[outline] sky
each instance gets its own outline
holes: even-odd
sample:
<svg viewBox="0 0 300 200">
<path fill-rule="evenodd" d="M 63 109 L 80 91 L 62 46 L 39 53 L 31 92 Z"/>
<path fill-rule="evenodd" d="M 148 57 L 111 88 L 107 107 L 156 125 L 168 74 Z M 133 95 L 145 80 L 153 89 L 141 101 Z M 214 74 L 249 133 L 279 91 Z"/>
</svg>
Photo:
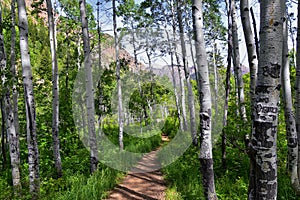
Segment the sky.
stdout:
<svg viewBox="0 0 300 200">
<path fill-rule="evenodd" d="M 112 6 L 110 2 L 104 5 L 101 10 L 102 10 L 100 15 L 101 21 L 102 30 L 106 33 L 113 35 L 112 26 L 112 15 L 111 17 L 112 10 L 111 8 Z M 247 59 L 247 54 L 244 36 L 242 29 L 240 14 L 239 9 L 237 9 L 238 28 L 238 32 L 240 44 L 240 61 L 243 65 L 248 66 Z M 256 20 L 257 29 L 259 32 L 259 5 L 258 0 L 249 0 L 249 5 L 253 8 Z M 124 37 L 122 41 L 121 40 L 122 45 L 129 53 L 133 55 L 133 48 L 129 41 L 129 37 Z M 162 60 L 158 57 L 155 59 L 154 64 L 155 67 L 159 68 L 165 65 L 167 61 L 170 65 L 170 58 L 166 56 Z M 225 66 L 227 51 L 225 47 L 222 51 L 221 47 L 222 45 L 221 42 L 217 45 L 221 51 L 221 54 L 224 58 L 224 64 Z M 145 54 L 139 54 L 139 61 L 147 65 L 147 58 Z M 293 12 L 297 17 L 297 5 L 293 3 L 293 7 L 288 9 L 289 13 Z M 223 13 L 222 17 L 225 27 L 227 27 L 227 17 L 224 12 L 220 12 Z M 97 0 L 87 0 L 87 2 L 94 6 L 95 10 L 96 10 L 96 4 Z M 117 23 L 119 27 L 123 27 L 122 23 L 121 18 L 118 18 Z M 289 37 L 289 48 L 292 49 L 292 41 Z M 192 63 L 191 56 L 191 52 L 188 52 L 189 56 L 189 63 Z M 293 26 L 297 27 L 296 26 L 296 21 L 294 21 Z M 138 3 L 142 2 L 142 0 L 135 1 Z M 186 49 L 190 49 L 189 44 Z M 100 0 L 103 2 L 105 0 Z M 96 11 L 94 15 L 96 16 Z"/>
<path fill-rule="evenodd" d="M 245 41 L 242 28 L 241 20 L 239 10 L 238 12 L 238 31 L 240 42 L 240 47 L 241 63 L 246 66 L 248 66 L 247 57 L 247 52 L 246 48 Z M 260 16 L 259 5 L 258 0 L 251 0 L 249 1 L 250 7 L 253 7 L 256 23 L 257 27 L 257 31 L 259 32 L 259 28 L 260 22 L 259 18 Z M 288 12 L 290 13 L 294 12 L 295 16 L 297 16 L 297 6 L 294 2 L 292 8 L 288 8 Z M 292 49 L 293 47 L 291 37 L 289 37 L 289 49 Z M 297 27 L 297 21 L 294 21 L 293 23 L 293 27 Z M 294 39 L 296 39 L 296 35 L 294 35 Z"/>
</svg>

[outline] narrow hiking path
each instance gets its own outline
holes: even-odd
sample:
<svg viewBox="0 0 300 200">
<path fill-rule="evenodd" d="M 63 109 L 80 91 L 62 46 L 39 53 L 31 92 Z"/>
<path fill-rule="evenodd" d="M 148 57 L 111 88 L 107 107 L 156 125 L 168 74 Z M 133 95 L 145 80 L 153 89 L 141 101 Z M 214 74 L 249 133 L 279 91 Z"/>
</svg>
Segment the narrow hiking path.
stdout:
<svg viewBox="0 0 300 200">
<path fill-rule="evenodd" d="M 161 166 L 157 159 L 157 155 L 159 148 L 158 149 L 146 154 L 137 164 L 133 170 L 128 173 L 121 183 L 116 186 L 110 193 L 106 200 L 164 200 L 165 198 L 166 183 L 164 181 L 162 173 L 158 170 L 150 172 L 142 173 L 135 173 L 138 171 L 150 171 L 153 167 L 158 168 L 157 166 Z M 162 141 L 164 142 L 169 141 L 167 137 L 163 136 Z"/>
</svg>

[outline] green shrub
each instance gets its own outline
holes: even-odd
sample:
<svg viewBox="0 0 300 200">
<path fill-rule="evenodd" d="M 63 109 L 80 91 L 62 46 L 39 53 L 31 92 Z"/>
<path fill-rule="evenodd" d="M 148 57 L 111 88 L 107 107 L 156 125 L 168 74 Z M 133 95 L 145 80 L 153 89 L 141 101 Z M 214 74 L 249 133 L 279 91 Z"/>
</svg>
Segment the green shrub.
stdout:
<svg viewBox="0 0 300 200">
<path fill-rule="evenodd" d="M 164 125 L 162 129 L 162 133 L 169 136 L 169 138 L 174 138 L 178 131 L 179 127 L 179 121 L 177 117 L 172 115 L 170 116 L 168 116 L 165 121 Z"/>
<path fill-rule="evenodd" d="M 101 163 L 99 164 L 99 168 L 93 175 L 89 175 L 89 152 L 86 148 L 78 150 L 71 156 L 64 159 L 63 162 L 64 176 L 58 179 L 48 178 L 43 178 L 41 186 L 41 199 L 65 200 L 74 199 L 83 200 L 88 199 L 93 200 L 105 198 L 107 196 L 107 192 L 113 188 L 124 174 L 124 173 L 108 167 Z M 150 132 L 148 133 L 154 136 L 147 138 L 136 138 L 126 134 L 124 134 L 124 146 L 127 151 L 144 153 L 149 152 L 159 146 L 161 142 L 161 137 L 160 132 Z M 106 125 L 103 130 L 111 141 L 118 145 L 118 127 L 115 125 Z"/>
</svg>

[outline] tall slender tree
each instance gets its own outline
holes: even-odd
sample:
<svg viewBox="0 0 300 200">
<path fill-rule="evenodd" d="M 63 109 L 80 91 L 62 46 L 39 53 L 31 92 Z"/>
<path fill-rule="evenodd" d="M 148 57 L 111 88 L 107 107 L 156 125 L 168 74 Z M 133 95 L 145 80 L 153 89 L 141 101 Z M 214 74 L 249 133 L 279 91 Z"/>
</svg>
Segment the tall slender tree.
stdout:
<svg viewBox="0 0 300 200">
<path fill-rule="evenodd" d="M 101 6 L 100 0 L 98 0 L 96 6 L 97 4 L 97 31 L 98 39 L 97 43 L 98 47 L 98 71 L 101 71 L 102 69 L 102 56 L 101 31 L 100 13 L 100 4 Z M 98 109 L 100 110 L 99 113 L 98 121 L 99 135 L 101 135 L 100 130 L 101 132 L 101 119 L 103 110 L 102 107 L 103 96 L 103 92 L 101 88 L 102 83 L 100 77 L 97 84 L 98 91 L 99 89 L 98 106 L 99 106 Z"/>
<path fill-rule="evenodd" d="M 237 92 L 239 109 L 240 115 L 244 122 L 247 121 L 247 120 L 244 96 L 244 84 L 242 74 L 240 59 L 239 46 L 238 32 L 237 21 L 237 17 L 235 1 L 233 0 L 232 0 L 231 5 L 231 13 L 232 23 L 233 51 L 233 57 L 234 73 L 235 75 Z"/>
<path fill-rule="evenodd" d="M 208 67 L 207 59 L 204 40 L 203 31 L 203 23 L 202 4 L 202 0 L 193 0 L 193 4 L 192 8 L 193 14 L 193 23 L 195 38 L 196 60 L 198 68 L 198 74 L 200 86 L 200 122 L 200 151 L 199 158 L 201 165 L 202 179 L 205 197 L 205 198 L 210 200 L 217 199 L 215 188 L 214 180 L 213 161 L 212 148 L 211 125 L 212 105 L 210 87 Z"/>
<path fill-rule="evenodd" d="M 177 114 L 177 118 L 178 116 L 180 130 L 183 131 L 183 122 L 181 114 L 180 104 L 177 89 L 175 76 L 174 63 L 174 45 L 172 43 L 172 39 L 171 41 L 170 35 L 167 29 L 167 25 L 168 27 L 166 16 L 165 17 L 165 22 L 164 26 L 167 38 L 168 48 L 170 53 L 171 63 L 171 70 L 172 82 L 174 90 L 175 102 L 176 102 Z M 170 3 L 169 0 L 168 3 Z"/>
<path fill-rule="evenodd" d="M 88 131 L 89 135 L 90 155 L 90 161 L 91 173 L 95 172 L 97 170 L 98 160 L 99 162 L 97 143 L 96 135 L 95 130 L 95 118 L 94 120 L 95 113 L 94 102 L 93 83 L 92 70 L 90 50 L 90 46 L 89 31 L 86 10 L 86 4 L 85 0 L 79 0 L 80 10 L 80 14 L 82 26 L 83 39 L 84 51 L 84 64 L 86 80 L 86 95 L 87 109 Z"/>
<path fill-rule="evenodd" d="M 173 44 L 175 59 L 176 57 L 178 75 L 179 79 L 180 93 L 180 98 L 179 98 L 181 113 L 182 114 L 183 128 L 185 130 L 187 130 L 188 125 L 186 113 L 186 108 L 185 97 L 186 99 L 185 92 L 185 86 L 184 81 L 182 75 L 182 70 L 180 66 L 180 60 L 178 52 L 177 42 L 176 25 L 176 20 L 175 11 L 174 0 L 171 0 L 170 4 L 171 6 L 172 27 L 173 35 Z"/>
<path fill-rule="evenodd" d="M 217 120 L 218 120 L 217 116 L 219 112 L 218 105 L 219 105 L 218 101 L 219 97 L 218 99 L 219 88 L 218 85 L 219 80 L 218 76 L 217 59 L 217 52 L 218 54 L 217 48 L 217 44 L 215 40 L 213 43 L 212 58 L 213 63 L 214 79 L 214 103 L 215 115 L 214 120 L 212 124 L 215 125 Z"/>
<path fill-rule="evenodd" d="M 182 54 L 183 67 L 184 69 L 185 78 L 188 90 L 188 106 L 190 114 L 190 125 L 192 140 L 194 145 L 196 146 L 198 145 L 197 132 L 196 122 L 195 115 L 195 106 L 194 97 L 191 80 L 187 59 L 187 53 L 184 35 L 184 28 L 181 8 L 183 3 L 179 0 L 177 2 L 177 16 L 179 29 L 181 46 Z"/>
<path fill-rule="evenodd" d="M 296 82 L 295 87 L 296 93 L 295 97 L 296 115 L 296 126 L 298 141 L 298 145 L 300 144 L 299 139 L 300 141 L 300 17 L 298 14 L 297 29 L 297 42 L 296 46 L 297 50 L 296 57 Z M 300 159 L 298 159 L 298 174 L 298 178 L 300 178 Z M 300 1 L 298 0 L 298 13 L 300 13 Z M 298 147 L 298 158 L 300 157 L 300 150 Z"/>
<path fill-rule="evenodd" d="M 291 183 L 294 190 L 297 194 L 300 194 L 300 185 L 297 168 L 298 156 L 298 140 L 297 135 L 295 118 L 293 110 L 292 95 L 291 88 L 289 64 L 288 45 L 288 23 L 286 19 L 283 26 L 283 37 L 282 67 L 281 71 L 282 95 L 284 106 L 285 119 L 288 148 L 288 161 L 287 166 L 289 174 L 291 178 Z"/>
<path fill-rule="evenodd" d="M 117 29 L 117 15 L 116 0 L 114 0 L 112 1 L 113 7 L 113 23 L 114 39 L 115 45 L 116 63 L 116 73 L 117 83 L 118 101 L 118 114 L 119 132 L 119 146 L 120 150 L 123 150 L 124 146 L 123 141 L 123 116 L 122 109 L 123 111 L 122 98 L 122 89 L 121 85 L 120 68 L 119 53 L 119 49 Z"/>
<path fill-rule="evenodd" d="M 53 16 L 53 11 L 52 4 L 51 0 L 46 0 L 47 6 L 48 17 L 49 29 L 49 33 L 50 45 L 52 61 L 52 93 L 53 97 L 52 102 L 52 127 L 53 149 L 54 157 L 56 172 L 57 170 L 57 176 L 60 177 L 62 176 L 62 166 L 60 152 L 59 128 L 59 85 L 58 78 L 59 80 L 58 73 L 58 65 L 56 51 L 56 47 L 55 28 Z"/>
<path fill-rule="evenodd" d="M 255 89 L 257 77 L 257 69 L 258 59 L 256 49 L 256 45 L 254 40 L 254 36 L 252 31 L 250 21 L 249 4 L 248 0 L 240 0 L 241 12 L 241 17 L 244 35 L 246 43 L 248 59 L 248 62 L 250 70 L 250 94 L 251 116 L 253 119 L 254 106 L 255 98 Z M 251 195 L 252 187 L 253 189 L 254 182 L 253 175 L 254 177 L 253 164 L 253 159 L 254 158 L 250 157 L 250 179 L 249 192 L 248 190 L 249 195 Z M 246 144 L 248 147 L 250 137 L 246 136 Z"/>
<path fill-rule="evenodd" d="M 138 27 L 139 26 L 135 24 L 136 18 L 144 17 L 142 16 L 146 13 L 142 12 L 141 13 L 141 8 L 137 5 L 136 5 L 134 0 L 124 0 L 126 1 L 121 1 L 119 7 L 118 6 L 119 13 L 121 13 L 123 19 L 123 23 L 125 27 L 129 33 L 131 37 L 131 41 L 133 49 L 134 66 L 137 73 L 138 84 L 140 95 L 143 99 L 144 97 L 144 92 L 142 89 L 140 77 L 140 70 L 141 72 L 140 66 L 138 62 L 138 52 L 141 47 L 139 45 L 138 40 L 139 34 L 136 33 L 139 31 Z M 147 121 L 148 116 L 146 104 L 142 104 L 143 114 L 141 114 L 141 121 L 143 118 L 146 124 L 149 122 Z M 151 57 L 150 53 L 149 48 L 146 48 L 146 52 L 149 62 L 150 71 L 152 71 L 151 64 Z M 139 24 L 141 27 L 141 24 L 146 23 L 144 22 L 148 20 L 147 18 Z M 148 40 L 148 36 L 146 39 L 146 45 L 149 45 Z"/>
<path fill-rule="evenodd" d="M 33 86 L 33 79 L 30 58 L 28 40 L 28 22 L 27 18 L 25 0 L 17 0 L 18 8 L 19 27 L 20 37 L 20 48 L 22 68 L 23 85 L 24 89 L 25 101 L 26 116 L 27 126 L 27 137 L 28 153 L 29 173 L 30 191 L 34 199 L 36 199 L 40 189 L 39 170 L 39 158 L 37 138 L 36 127 L 36 114 L 34 97 Z"/>
<path fill-rule="evenodd" d="M 259 42 L 257 30 L 256 21 L 254 14 L 253 7 L 251 7 L 250 10 L 250 12 L 252 20 L 254 34 L 255 48 L 256 48 L 257 60 L 259 60 Z"/>
<path fill-rule="evenodd" d="M 255 90 L 257 75 L 257 65 L 258 63 L 256 51 L 254 37 L 251 27 L 250 20 L 249 8 L 249 4 L 248 0 L 240 0 L 241 14 L 242 23 L 244 35 L 246 43 L 247 50 L 248 56 L 248 60 L 250 71 L 250 85 L 251 109 L 253 113 L 253 104 L 255 100 Z"/>
<path fill-rule="evenodd" d="M 2 30 L 2 16 L 1 7 L 0 9 L 0 68 L 2 76 L 1 75 L 3 89 L 4 91 L 4 99 L 3 97 L 6 116 L 6 127 L 7 131 L 10 150 L 10 158 L 12 170 L 12 179 L 14 188 L 16 193 L 18 193 L 21 188 L 20 173 L 20 154 L 19 139 L 19 135 L 17 131 L 15 129 L 14 116 L 10 94 L 11 89 L 7 81 L 6 57 L 5 53 L 4 44 L 4 38 Z"/>
<path fill-rule="evenodd" d="M 254 190 L 249 198 L 250 199 L 277 199 L 277 154 L 276 150 L 278 122 L 280 83 L 280 70 L 282 66 L 283 29 L 283 24 L 285 8 L 285 1 L 281 0 L 262 0 L 260 6 L 260 42 L 260 57 L 258 65 L 258 72 L 257 83 L 255 91 L 256 95 L 256 100 L 254 104 L 255 111 L 253 121 L 253 132 L 251 140 L 251 150 L 254 162 L 255 182 Z"/>
<path fill-rule="evenodd" d="M 231 0 L 226 0 L 227 13 L 228 27 L 228 32 L 227 47 L 228 45 L 227 53 L 228 51 L 227 60 L 226 78 L 225 81 L 225 96 L 224 109 L 223 122 L 223 126 L 226 127 L 227 126 L 228 108 L 230 91 L 231 87 L 230 86 L 231 68 L 232 60 L 232 28 L 231 7 Z M 226 156 L 227 136 L 225 131 L 223 128 L 222 133 L 222 164 L 225 169 L 227 167 Z"/>
<path fill-rule="evenodd" d="M 17 85 L 18 81 L 17 74 L 17 68 L 15 63 L 16 57 L 15 51 L 16 41 L 16 33 L 15 26 L 16 26 L 15 6 L 16 0 L 12 0 L 11 3 L 11 23 L 12 21 L 11 28 L 11 49 L 10 53 L 11 71 L 13 79 L 12 91 L 13 97 L 13 104 L 14 120 L 16 133 L 19 134 L 20 132 L 19 124 L 18 109 L 18 92 Z"/>
<path fill-rule="evenodd" d="M 5 117 L 6 119 L 4 108 L 3 102 L 3 98 L 0 99 L 1 118 L 1 123 L 2 121 L 1 128 L 1 146 L 2 160 L 3 158 L 2 165 L 2 166 L 4 170 L 7 164 L 6 151 L 7 151 L 6 149 L 7 139 L 6 135 L 7 136 L 5 129 Z"/>
</svg>

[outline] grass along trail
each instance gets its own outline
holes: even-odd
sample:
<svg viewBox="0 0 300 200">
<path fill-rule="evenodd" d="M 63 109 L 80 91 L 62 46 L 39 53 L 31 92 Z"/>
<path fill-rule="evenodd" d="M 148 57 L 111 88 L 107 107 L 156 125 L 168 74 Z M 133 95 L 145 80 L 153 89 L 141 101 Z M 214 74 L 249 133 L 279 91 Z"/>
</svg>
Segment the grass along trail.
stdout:
<svg viewBox="0 0 300 200">
<path fill-rule="evenodd" d="M 166 183 L 164 181 L 162 173 L 158 170 L 150 172 L 142 173 L 138 172 L 151 171 L 152 167 L 159 168 L 160 164 L 157 159 L 157 154 L 159 150 L 158 149 L 146 154 L 128 174 L 121 183 L 116 186 L 110 193 L 107 200 L 164 200 L 165 198 Z M 163 135 L 162 140 L 164 142 L 168 141 L 168 137 L 164 136 Z"/>
</svg>

